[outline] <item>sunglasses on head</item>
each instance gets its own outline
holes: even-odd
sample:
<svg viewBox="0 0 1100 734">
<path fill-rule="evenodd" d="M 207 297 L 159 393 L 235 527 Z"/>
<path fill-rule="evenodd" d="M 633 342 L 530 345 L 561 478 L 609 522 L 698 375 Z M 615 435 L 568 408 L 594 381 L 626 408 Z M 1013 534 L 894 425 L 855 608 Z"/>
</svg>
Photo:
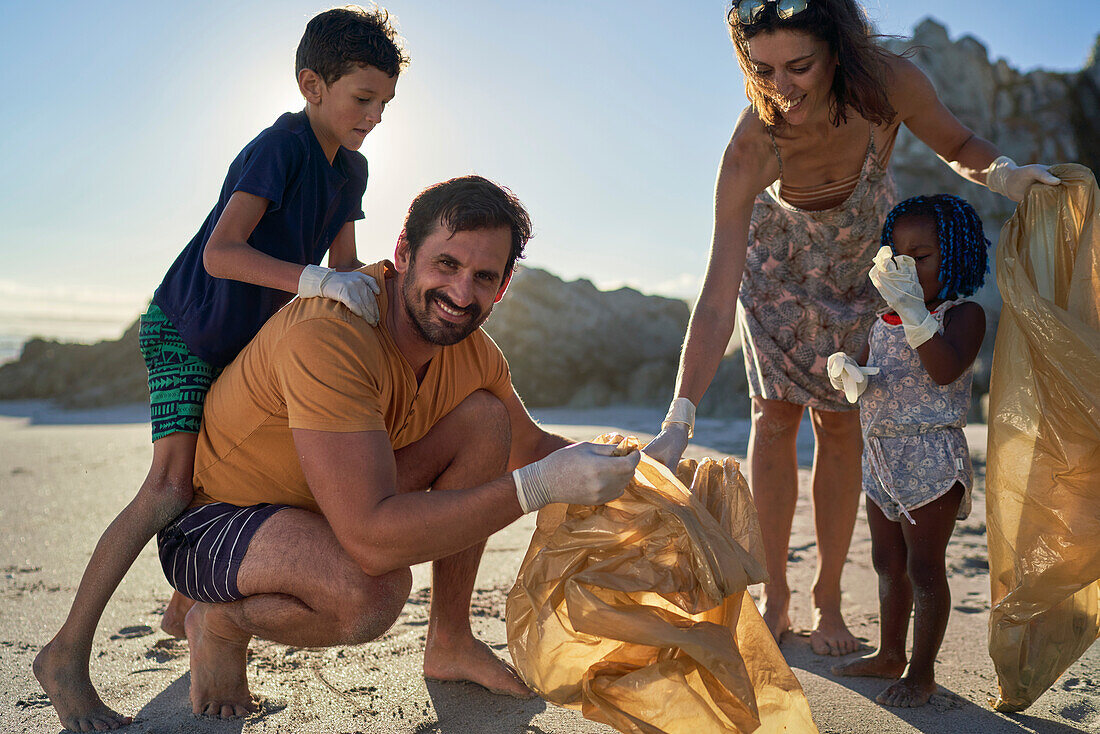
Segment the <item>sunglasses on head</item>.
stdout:
<svg viewBox="0 0 1100 734">
<path fill-rule="evenodd" d="M 734 15 L 739 23 L 743 25 L 750 25 L 757 22 L 769 2 L 776 5 L 776 11 L 779 18 L 785 20 L 790 18 L 805 10 L 808 6 L 808 0 L 741 0 L 734 5 Z"/>
</svg>

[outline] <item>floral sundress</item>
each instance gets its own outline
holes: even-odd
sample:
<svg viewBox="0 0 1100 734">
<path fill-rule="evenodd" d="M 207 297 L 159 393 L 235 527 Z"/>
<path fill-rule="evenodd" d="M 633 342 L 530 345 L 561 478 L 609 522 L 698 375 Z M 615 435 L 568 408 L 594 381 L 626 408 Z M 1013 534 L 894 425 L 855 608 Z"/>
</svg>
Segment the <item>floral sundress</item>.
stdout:
<svg viewBox="0 0 1100 734">
<path fill-rule="evenodd" d="M 879 160 L 873 126 L 859 180 L 845 203 L 822 211 L 801 210 L 784 201 L 779 193 L 783 167 L 778 147 L 773 142 L 781 177 L 756 198 L 750 223 L 746 262 L 739 293 L 738 321 L 750 395 L 839 412 L 857 409 L 830 385 L 826 371 L 827 358 L 834 352 L 857 353 L 864 344 L 872 319 L 883 303 L 866 275 L 879 245 L 882 224 L 898 198 L 896 184 L 885 163 Z"/>
</svg>

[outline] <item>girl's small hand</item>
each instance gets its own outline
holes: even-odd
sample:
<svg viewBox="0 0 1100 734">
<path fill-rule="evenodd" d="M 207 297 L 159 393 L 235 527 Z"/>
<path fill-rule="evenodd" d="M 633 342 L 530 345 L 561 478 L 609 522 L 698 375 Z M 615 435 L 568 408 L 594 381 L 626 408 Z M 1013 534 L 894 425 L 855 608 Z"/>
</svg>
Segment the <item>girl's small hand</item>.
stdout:
<svg viewBox="0 0 1100 734">
<path fill-rule="evenodd" d="M 862 367 L 848 355 L 842 352 L 835 352 L 828 358 L 827 371 L 831 384 L 835 389 L 843 391 L 849 403 L 855 404 L 868 385 L 867 376 L 879 374 L 879 367 Z"/>
<path fill-rule="evenodd" d="M 873 260 L 873 265 L 869 273 L 870 279 L 889 306 L 896 311 L 899 305 L 903 305 L 907 300 L 904 296 L 917 297 L 923 302 L 923 290 L 920 284 L 913 258 L 905 255 L 893 257 L 891 247 L 882 246 Z"/>
<path fill-rule="evenodd" d="M 870 280 L 891 309 L 897 313 L 903 324 L 907 342 L 914 349 L 933 337 L 939 331 L 939 323 L 930 313 L 925 304 L 922 288 L 917 277 L 914 260 L 907 256 L 894 257 L 894 269 L 888 269 L 888 263 L 879 257 L 889 248 L 883 247 L 876 256 L 874 265 L 869 272 Z"/>
</svg>

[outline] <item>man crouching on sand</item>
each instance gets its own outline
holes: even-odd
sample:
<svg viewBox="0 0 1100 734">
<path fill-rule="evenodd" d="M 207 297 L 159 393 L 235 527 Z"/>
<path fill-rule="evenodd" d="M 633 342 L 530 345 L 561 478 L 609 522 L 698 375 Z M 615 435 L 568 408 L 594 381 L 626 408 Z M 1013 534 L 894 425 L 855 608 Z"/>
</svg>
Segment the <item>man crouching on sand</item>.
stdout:
<svg viewBox="0 0 1100 734">
<path fill-rule="evenodd" d="M 374 328 L 335 300 L 296 300 L 275 315 L 215 382 L 207 398 L 197 447 L 194 504 L 157 536 L 167 580 L 195 603 L 184 622 L 190 644 L 191 700 L 194 713 L 230 717 L 255 710 L 246 679 L 246 647 L 252 635 L 302 648 L 357 644 L 377 638 L 395 622 L 411 590 L 411 564 L 433 561 L 432 595 L 424 661 L 425 677 L 448 681 L 472 681 L 500 694 L 534 696 L 510 667 L 472 635 L 468 609 L 486 537 L 550 501 L 599 505 L 622 494 L 640 456 L 611 457 L 613 446 L 574 443 L 538 428 L 515 393 L 504 356 L 480 327 L 500 298 L 531 231 L 528 213 L 511 193 L 481 177 L 469 176 L 434 185 L 417 196 L 409 210 L 393 264 L 385 261 L 363 268 L 380 282 L 380 323 Z"/>
</svg>

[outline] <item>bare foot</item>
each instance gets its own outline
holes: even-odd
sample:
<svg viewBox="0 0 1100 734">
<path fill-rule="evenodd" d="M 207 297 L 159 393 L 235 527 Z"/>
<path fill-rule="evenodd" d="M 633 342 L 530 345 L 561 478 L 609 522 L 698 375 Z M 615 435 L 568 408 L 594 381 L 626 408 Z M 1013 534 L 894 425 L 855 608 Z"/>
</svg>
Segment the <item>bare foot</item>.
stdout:
<svg viewBox="0 0 1100 734">
<path fill-rule="evenodd" d="M 900 678 L 904 671 L 907 663 L 906 658 L 883 654 L 880 650 L 874 653 L 833 667 L 832 671 L 834 675 L 843 676 L 870 677 L 886 678 L 893 680 Z"/>
<path fill-rule="evenodd" d="M 179 639 L 185 638 L 186 634 L 184 621 L 188 612 L 195 602 L 176 591 L 174 591 L 169 603 L 162 617 L 161 626 L 162 630 L 173 637 Z"/>
<path fill-rule="evenodd" d="M 248 689 L 246 669 L 247 636 L 241 639 L 239 630 L 221 618 L 221 614 L 209 604 L 195 603 L 185 618 L 186 635 L 189 642 L 191 679 L 190 696 L 193 714 L 229 718 L 244 716 L 257 710 Z"/>
<path fill-rule="evenodd" d="M 59 647 L 55 641 L 50 641 L 38 654 L 33 662 L 33 673 L 47 695 L 65 729 L 78 732 L 113 730 L 131 723 L 132 719 L 116 712 L 105 705 L 99 697 L 90 680 L 87 664 L 87 657 Z"/>
<path fill-rule="evenodd" d="M 468 681 L 480 685 L 493 693 L 525 699 L 533 698 L 536 694 L 525 685 L 513 667 L 496 656 L 487 645 L 470 635 L 446 642 L 430 637 L 427 643 L 424 658 L 424 674 L 426 679 L 449 682 Z"/>
<path fill-rule="evenodd" d="M 763 611 L 762 616 L 777 644 L 781 642 L 784 635 L 791 631 L 791 623 L 789 613 L 790 594 L 789 589 L 770 589 L 765 585 L 762 596 Z"/>
<path fill-rule="evenodd" d="M 825 612 L 820 609 L 815 609 L 814 616 L 814 627 L 810 634 L 811 649 L 818 655 L 843 656 L 855 652 L 861 648 L 862 642 L 849 631 L 839 612 Z"/>
<path fill-rule="evenodd" d="M 938 687 L 934 680 L 921 682 L 906 677 L 899 680 L 888 687 L 876 697 L 876 701 L 882 705 L 907 708 L 923 706 L 927 703 Z"/>
</svg>

